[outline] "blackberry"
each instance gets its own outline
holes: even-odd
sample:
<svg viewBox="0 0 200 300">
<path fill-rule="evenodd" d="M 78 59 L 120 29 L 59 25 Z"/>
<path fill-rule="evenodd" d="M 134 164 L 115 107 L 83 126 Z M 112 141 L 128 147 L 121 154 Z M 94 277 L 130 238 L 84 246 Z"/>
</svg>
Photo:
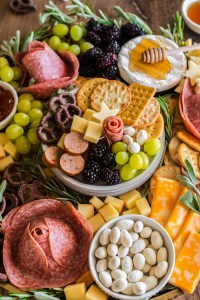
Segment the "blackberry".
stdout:
<svg viewBox="0 0 200 300">
<path fill-rule="evenodd" d="M 120 50 L 120 46 L 117 41 L 111 41 L 110 43 L 106 45 L 104 49 L 106 53 L 107 52 L 117 54 L 118 54 Z"/>
<path fill-rule="evenodd" d="M 120 180 L 119 171 L 117 170 L 113 170 L 114 172 L 112 177 L 109 182 L 110 185 L 114 185 L 119 184 Z"/>
<path fill-rule="evenodd" d="M 105 37 L 113 36 L 112 37 L 113 40 L 117 40 L 119 39 L 121 35 L 121 31 L 120 28 L 119 28 L 115 25 L 111 26 L 104 26 L 104 29 Z"/>
<path fill-rule="evenodd" d="M 99 46 L 101 44 L 102 40 L 100 36 L 94 32 L 93 31 L 89 31 L 91 32 L 88 32 L 87 37 L 90 42 L 95 46 Z"/>
<path fill-rule="evenodd" d="M 80 66 L 79 73 L 81 76 L 88 77 L 92 77 L 96 75 L 96 71 L 94 67 L 94 65 L 90 64 L 86 65 L 82 65 L 82 63 Z"/>
<path fill-rule="evenodd" d="M 101 167 L 99 163 L 94 161 L 89 161 L 86 165 L 85 169 L 83 171 L 82 176 L 83 180 L 87 183 L 92 184 L 96 183 L 99 179 L 100 175 Z"/>
<path fill-rule="evenodd" d="M 117 65 L 117 62 L 118 60 L 116 55 L 112 53 L 104 53 L 98 57 L 96 64 L 98 68 L 103 69 L 112 65 Z"/>
<path fill-rule="evenodd" d="M 93 31 L 97 33 L 99 33 L 103 32 L 104 27 L 102 23 L 98 22 L 93 19 L 89 19 L 91 20 L 87 23 L 87 27 L 89 31 Z"/>
<path fill-rule="evenodd" d="M 94 63 L 95 61 L 96 63 L 96 59 L 103 53 L 102 49 L 99 48 L 99 47 L 95 47 L 91 49 L 86 52 L 81 59 L 81 63 L 84 64 L 88 64 L 88 62 Z"/>
<path fill-rule="evenodd" d="M 107 168 L 103 168 L 101 171 L 100 178 L 103 182 L 109 185 L 111 185 L 118 184 L 120 180 L 119 173 L 119 171 L 114 169 Z"/>
<path fill-rule="evenodd" d="M 112 80 L 116 78 L 118 74 L 118 68 L 117 66 L 112 65 L 108 67 L 107 67 L 99 72 L 99 74 L 101 77 L 106 78 L 110 80 Z"/>
<path fill-rule="evenodd" d="M 139 36 L 144 35 L 147 33 L 140 27 L 136 24 L 129 23 L 125 23 L 127 24 L 121 26 L 121 33 L 122 31 L 121 40 L 121 44 L 124 43 L 125 43 L 131 39 L 132 39 Z"/>
<path fill-rule="evenodd" d="M 107 146 L 104 140 L 100 140 L 97 144 L 92 144 L 89 151 L 89 159 L 93 159 L 97 161 L 102 158 L 102 157 L 107 151 Z"/>
<path fill-rule="evenodd" d="M 115 159 L 115 155 L 111 152 L 108 152 L 104 154 L 101 159 L 101 164 L 106 167 L 111 167 L 111 168 L 115 167 L 116 163 Z"/>
</svg>

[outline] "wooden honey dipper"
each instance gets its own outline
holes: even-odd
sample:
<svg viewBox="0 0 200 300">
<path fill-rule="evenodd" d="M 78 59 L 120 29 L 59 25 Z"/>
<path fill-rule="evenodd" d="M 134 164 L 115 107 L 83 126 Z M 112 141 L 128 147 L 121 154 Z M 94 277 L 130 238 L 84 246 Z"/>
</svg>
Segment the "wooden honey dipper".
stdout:
<svg viewBox="0 0 200 300">
<path fill-rule="evenodd" d="M 169 55 L 175 54 L 181 52 L 188 52 L 188 51 L 200 49 L 200 44 L 194 44 L 196 45 L 188 46 L 187 46 L 166 50 L 162 47 L 154 48 L 150 48 L 142 52 L 142 61 L 146 63 L 150 63 L 153 64 L 162 61 Z"/>
</svg>

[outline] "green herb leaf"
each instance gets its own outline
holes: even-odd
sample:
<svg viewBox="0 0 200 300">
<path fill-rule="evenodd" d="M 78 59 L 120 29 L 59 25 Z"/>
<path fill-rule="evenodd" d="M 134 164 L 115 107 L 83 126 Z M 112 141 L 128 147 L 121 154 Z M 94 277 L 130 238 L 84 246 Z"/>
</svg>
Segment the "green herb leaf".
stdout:
<svg viewBox="0 0 200 300">
<path fill-rule="evenodd" d="M 189 188 L 193 189 L 194 187 L 194 185 L 189 178 L 183 175 L 178 175 L 177 178 L 180 182 L 182 184 L 188 188 Z"/>
<path fill-rule="evenodd" d="M 60 298 L 53 296 L 50 295 L 45 293 L 46 292 L 35 291 L 34 294 L 34 298 L 37 300 L 60 300 Z"/>
<path fill-rule="evenodd" d="M 3 194 L 6 188 L 7 183 L 6 180 L 3 180 L 0 186 L 0 204 L 2 202 Z"/>
<path fill-rule="evenodd" d="M 196 178 L 193 167 L 192 166 L 189 160 L 187 159 L 186 158 L 184 162 L 185 164 L 186 170 L 188 174 L 190 179 L 195 186 L 196 184 Z"/>
<path fill-rule="evenodd" d="M 180 201 L 190 208 L 192 210 L 198 213 L 200 213 L 199 205 L 198 202 L 197 198 L 195 194 L 191 194 L 193 193 L 191 191 L 187 191 L 185 194 L 180 197 Z"/>
</svg>

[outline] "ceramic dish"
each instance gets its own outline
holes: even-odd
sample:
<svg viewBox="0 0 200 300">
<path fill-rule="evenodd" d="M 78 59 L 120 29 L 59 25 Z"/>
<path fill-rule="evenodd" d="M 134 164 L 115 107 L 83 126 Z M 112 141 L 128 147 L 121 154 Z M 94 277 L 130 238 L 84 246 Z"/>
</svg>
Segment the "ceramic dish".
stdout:
<svg viewBox="0 0 200 300">
<path fill-rule="evenodd" d="M 188 27 L 193 31 L 199 34 L 200 34 L 200 25 L 192 21 L 188 16 L 187 12 L 189 7 L 193 4 L 199 1 L 195 0 L 185 0 L 184 2 L 183 0 L 182 8 L 182 12 L 183 18 Z"/>
</svg>

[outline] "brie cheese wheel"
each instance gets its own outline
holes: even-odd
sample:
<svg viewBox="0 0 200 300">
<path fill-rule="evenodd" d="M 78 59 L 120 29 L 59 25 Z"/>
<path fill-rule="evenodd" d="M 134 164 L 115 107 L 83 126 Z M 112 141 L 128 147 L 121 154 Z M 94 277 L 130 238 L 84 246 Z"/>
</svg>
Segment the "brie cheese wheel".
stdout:
<svg viewBox="0 0 200 300">
<path fill-rule="evenodd" d="M 129 84 L 135 82 L 139 84 L 147 85 L 148 86 L 155 87 L 157 92 L 167 90 L 177 85 L 183 77 L 185 71 L 187 67 L 187 61 L 184 53 L 178 53 L 168 56 L 168 60 L 171 62 L 172 67 L 168 74 L 166 74 L 165 79 L 161 80 L 156 79 L 141 71 L 131 71 L 129 67 L 130 60 L 130 56 L 129 52 L 135 48 L 142 40 L 143 38 L 152 40 L 162 44 L 166 49 L 178 48 L 177 44 L 173 41 L 165 37 L 158 35 L 143 35 L 145 36 L 140 36 L 129 41 L 123 45 L 119 53 L 118 58 L 118 66 L 121 77 Z"/>
</svg>

